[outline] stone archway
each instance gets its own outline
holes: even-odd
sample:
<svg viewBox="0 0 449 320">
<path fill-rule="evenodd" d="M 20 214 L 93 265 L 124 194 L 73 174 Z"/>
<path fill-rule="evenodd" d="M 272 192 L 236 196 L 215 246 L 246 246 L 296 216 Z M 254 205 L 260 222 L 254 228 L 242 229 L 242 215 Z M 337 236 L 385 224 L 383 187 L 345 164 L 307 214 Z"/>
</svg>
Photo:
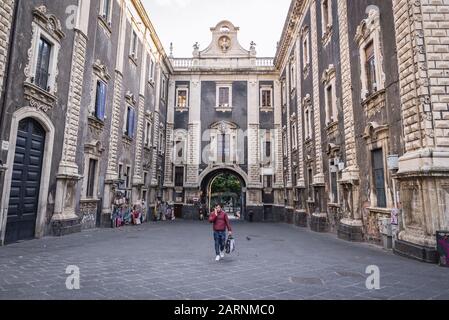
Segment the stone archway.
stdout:
<svg viewBox="0 0 449 320">
<path fill-rule="evenodd" d="M 218 167 L 210 168 L 202 173 L 200 177 L 200 185 L 203 197 L 202 201 L 206 203 L 209 210 L 211 205 L 209 196 L 211 191 L 211 184 L 213 183 L 214 179 L 221 175 L 226 174 L 231 175 L 235 177 L 239 180 L 241 185 L 240 204 L 240 209 L 241 217 L 244 218 L 246 214 L 246 190 L 248 183 L 247 176 L 245 172 L 239 168 L 224 166 L 220 166 Z"/>
<path fill-rule="evenodd" d="M 45 113 L 31 107 L 24 107 L 17 110 L 13 115 L 11 120 L 10 139 L 10 146 L 7 159 L 7 168 L 5 172 L 5 178 L 2 193 L 3 195 L 0 208 L 0 244 L 4 244 L 6 233 L 6 228 L 10 196 L 11 186 L 13 175 L 13 167 L 16 148 L 16 141 L 20 122 L 25 119 L 29 118 L 38 122 L 45 132 L 45 140 L 44 144 L 42 165 L 40 181 L 40 188 L 38 200 L 35 230 L 35 238 L 43 237 L 45 228 L 47 209 L 47 202 L 50 178 L 55 131 L 54 125 Z"/>
</svg>

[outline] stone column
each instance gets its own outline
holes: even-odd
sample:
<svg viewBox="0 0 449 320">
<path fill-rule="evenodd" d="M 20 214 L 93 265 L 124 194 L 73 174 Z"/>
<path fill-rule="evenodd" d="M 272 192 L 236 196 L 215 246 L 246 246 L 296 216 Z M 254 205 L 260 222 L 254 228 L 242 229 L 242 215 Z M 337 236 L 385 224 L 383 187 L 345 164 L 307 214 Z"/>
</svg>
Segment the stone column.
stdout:
<svg viewBox="0 0 449 320">
<path fill-rule="evenodd" d="M 347 0 L 340 0 L 338 3 L 338 14 L 340 42 L 341 68 L 342 96 L 344 127 L 346 168 L 342 171 L 342 178 L 340 182 L 343 192 L 344 203 L 343 208 L 343 213 L 344 217 L 340 223 L 338 233 L 339 237 L 348 240 L 356 239 L 361 240 L 362 236 L 362 226 L 359 195 L 359 169 L 357 159 L 357 154 L 355 136 L 353 101 L 350 48 L 349 49 L 350 40 L 348 34 L 348 15 Z"/>
<path fill-rule="evenodd" d="M 187 172 L 186 187 L 191 188 L 195 190 L 199 190 L 199 183 L 198 179 L 199 171 L 199 166 L 201 162 L 201 134 L 202 130 L 201 121 L 201 82 L 198 76 L 193 76 L 191 80 L 190 91 L 190 101 L 188 134 L 187 143 Z M 192 196 L 196 196 L 197 191 L 192 191 Z"/>
<path fill-rule="evenodd" d="M 282 89 L 280 81 L 275 81 L 274 88 L 274 97 L 275 101 L 274 108 L 274 140 L 275 164 L 274 163 L 275 170 L 274 193 L 274 201 L 275 205 L 282 206 L 284 203 L 284 185 L 283 154 L 283 147 L 282 124 Z"/>
<path fill-rule="evenodd" d="M 88 25 L 89 23 L 88 19 L 90 12 L 90 0 L 80 0 L 78 7 L 78 15 L 74 39 L 73 52 L 71 64 L 70 82 L 65 123 L 64 140 L 61 160 L 58 169 L 54 213 L 52 217 L 52 226 L 54 235 L 63 235 L 69 233 L 77 232 L 81 230 L 80 220 L 78 216 L 75 212 L 76 204 L 76 193 L 78 181 L 82 178 L 79 174 L 78 167 L 76 163 L 76 157 L 78 142 L 78 133 L 80 117 L 81 99 L 83 92 L 83 83 L 85 68 Z"/>
<path fill-rule="evenodd" d="M 140 80 L 139 99 L 137 107 L 137 129 L 135 150 L 134 167 L 134 172 L 132 180 L 133 189 L 132 192 L 132 201 L 135 202 L 140 199 L 142 186 L 144 185 L 143 176 L 143 168 L 142 163 L 143 153 L 143 149 L 145 130 L 145 90 L 147 81 L 146 77 L 147 71 L 147 55 L 142 53 L 142 63 Z"/>
<path fill-rule="evenodd" d="M 161 89 L 161 66 L 158 64 L 156 68 L 155 75 L 156 81 L 155 88 L 156 92 L 155 99 L 155 108 L 153 120 L 153 147 L 154 145 L 152 156 L 152 168 L 150 173 L 151 181 L 151 186 L 156 195 L 156 190 L 155 190 L 158 186 L 157 176 L 157 172 L 158 168 L 157 169 L 158 160 L 160 137 L 160 101 L 161 95 L 160 97 Z"/>
<path fill-rule="evenodd" d="M 254 221 L 262 221 L 264 218 L 264 209 L 262 201 L 262 185 L 260 180 L 261 176 L 260 157 L 260 124 L 259 89 L 259 83 L 256 76 L 251 76 L 248 80 L 248 142 L 248 182 L 246 200 L 247 198 L 247 212 L 253 211 L 253 217 Z"/>
<path fill-rule="evenodd" d="M 316 0 L 313 0 L 310 7 L 311 21 L 311 46 L 313 86 L 313 101 L 315 138 L 315 171 L 313 179 L 313 183 L 315 194 L 315 211 L 312 215 L 311 228 L 316 231 L 324 230 L 321 226 L 327 223 L 327 213 L 325 212 L 326 208 L 323 207 L 323 200 L 325 196 L 325 183 L 323 169 L 322 144 L 321 125 L 320 91 L 320 78 L 318 44 L 319 35 L 318 37 L 317 12 L 317 4 Z"/>
<path fill-rule="evenodd" d="M 175 97 L 176 91 L 175 85 L 175 81 L 171 80 L 169 82 L 168 104 L 167 108 L 168 110 L 167 115 L 166 138 L 165 166 L 164 179 L 164 188 L 167 195 L 173 194 L 174 184 L 174 145 L 174 119 Z M 167 201 L 171 201 L 173 197 L 169 196 L 170 199 L 166 199 Z M 185 152 L 185 150 L 182 151 Z"/>
<path fill-rule="evenodd" d="M 101 225 L 106 227 L 111 225 L 111 220 L 112 204 L 114 197 L 114 189 L 118 182 L 118 178 L 119 178 L 117 165 L 118 157 L 118 143 L 121 136 L 120 120 L 121 112 L 121 106 L 123 94 L 122 90 L 123 76 L 124 45 L 126 34 L 126 5 L 123 0 L 121 3 L 121 14 L 119 40 L 116 60 L 116 64 L 114 82 L 114 87 L 110 133 L 109 137 L 108 160 L 105 180 L 102 210 Z"/>
<path fill-rule="evenodd" d="M 399 170 L 397 175 L 400 191 L 400 201 L 403 207 L 403 226 L 395 250 L 400 253 L 426 261 L 433 262 L 437 260 L 435 232 L 439 230 L 449 230 L 449 94 L 447 90 L 449 83 L 449 47 L 447 43 L 449 27 L 445 13 L 449 11 L 449 3 L 445 1 L 425 1 L 393 0 L 393 6 L 399 69 L 399 77 L 405 148 L 406 152 L 399 160 Z"/>
</svg>

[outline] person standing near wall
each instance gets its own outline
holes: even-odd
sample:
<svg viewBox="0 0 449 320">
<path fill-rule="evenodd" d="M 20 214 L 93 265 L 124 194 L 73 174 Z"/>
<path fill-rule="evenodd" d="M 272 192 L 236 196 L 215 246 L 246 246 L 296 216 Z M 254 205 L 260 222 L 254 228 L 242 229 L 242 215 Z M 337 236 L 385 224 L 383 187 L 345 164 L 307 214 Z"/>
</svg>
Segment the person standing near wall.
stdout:
<svg viewBox="0 0 449 320">
<path fill-rule="evenodd" d="M 232 234 L 232 228 L 229 221 L 228 215 L 222 210 L 221 205 L 217 205 L 214 210 L 211 214 L 209 218 L 209 222 L 213 224 L 214 238 L 216 257 L 217 262 L 224 258 L 225 243 L 227 238 L 226 229 L 231 236 Z"/>
</svg>

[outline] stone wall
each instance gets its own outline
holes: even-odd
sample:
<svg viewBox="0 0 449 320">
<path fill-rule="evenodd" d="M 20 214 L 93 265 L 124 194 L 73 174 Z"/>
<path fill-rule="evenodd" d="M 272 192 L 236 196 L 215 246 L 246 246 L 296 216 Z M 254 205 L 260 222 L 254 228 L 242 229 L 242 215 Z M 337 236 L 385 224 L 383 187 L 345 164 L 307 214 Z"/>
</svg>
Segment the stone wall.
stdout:
<svg viewBox="0 0 449 320">
<path fill-rule="evenodd" d="M 13 18 L 14 0 L 5 0 L 0 3 L 0 98 L 2 95 L 3 91 L 4 80 L 7 63 L 8 54 L 10 41 L 10 36 L 11 26 Z"/>
</svg>

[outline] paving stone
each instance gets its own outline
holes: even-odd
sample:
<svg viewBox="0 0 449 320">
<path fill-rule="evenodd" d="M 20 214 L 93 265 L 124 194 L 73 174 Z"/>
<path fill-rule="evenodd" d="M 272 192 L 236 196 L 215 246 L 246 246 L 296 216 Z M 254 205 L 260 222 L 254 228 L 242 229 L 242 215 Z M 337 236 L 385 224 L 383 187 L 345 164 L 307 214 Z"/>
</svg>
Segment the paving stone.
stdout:
<svg viewBox="0 0 449 320">
<path fill-rule="evenodd" d="M 237 241 L 237 252 L 218 263 L 214 261 L 212 234 L 209 225 L 190 221 L 177 221 L 172 224 L 149 223 L 138 228 L 128 227 L 119 230 L 102 229 L 56 238 L 51 237 L 0 247 L 0 300 L 29 299 L 47 300 L 60 299 L 74 300 L 79 299 L 142 299 L 147 300 L 170 299 L 204 300 L 209 299 L 259 300 L 312 299 L 316 300 L 331 299 L 425 299 L 449 300 L 449 269 L 402 258 L 370 245 L 344 242 L 329 234 L 317 234 L 285 224 L 260 224 L 236 223 L 234 227 Z M 381 290 L 368 291 L 365 284 L 366 278 L 365 270 L 368 265 L 377 265 L 381 273 Z M 65 290 L 66 268 L 70 265 L 79 266 L 81 290 Z M 243 240 L 250 236 L 252 241 Z"/>
</svg>

